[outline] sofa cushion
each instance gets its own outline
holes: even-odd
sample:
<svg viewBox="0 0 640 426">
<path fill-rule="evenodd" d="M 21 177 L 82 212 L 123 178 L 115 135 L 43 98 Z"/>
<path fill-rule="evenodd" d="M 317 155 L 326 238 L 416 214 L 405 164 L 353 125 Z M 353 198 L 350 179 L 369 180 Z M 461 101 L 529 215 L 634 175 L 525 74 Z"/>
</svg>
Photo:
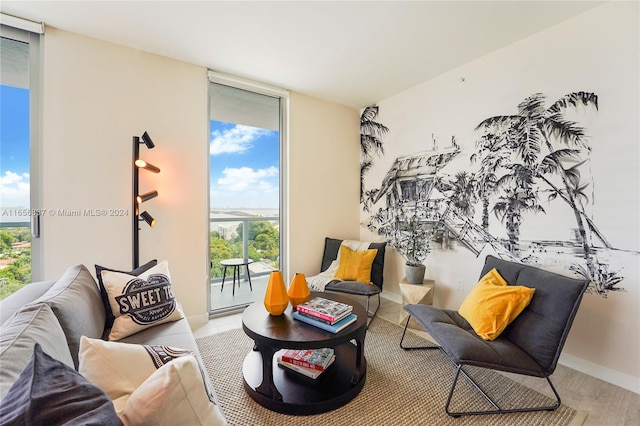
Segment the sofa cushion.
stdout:
<svg viewBox="0 0 640 426">
<path fill-rule="evenodd" d="M 101 297 L 105 311 L 106 317 L 105 330 L 112 327 L 115 317 L 111 309 L 107 292 L 102 279 L 102 271 L 107 271 L 118 272 L 127 274 L 137 276 L 145 272 L 149 269 L 157 265 L 157 260 L 154 259 L 141 266 L 130 271 L 123 271 L 98 265 L 95 265 L 96 275 L 98 282 Z"/>
<path fill-rule="evenodd" d="M 31 358 L 0 404 L 0 418 L 5 425 L 51 425 L 55 424 L 74 425 L 122 425 L 115 412 L 112 402 L 104 392 L 93 385 L 72 368 L 44 353 L 40 345 L 35 344 Z"/>
<path fill-rule="evenodd" d="M 470 325 L 457 311 L 443 310 L 428 305 L 412 304 L 403 307 L 429 334 L 441 347 L 450 359 L 457 364 L 465 364 L 488 368 L 495 368 L 514 373 L 545 377 L 544 371 L 531 356 L 516 345 L 506 339 L 501 338 L 491 341 L 481 339 L 474 331 Z"/>
<path fill-rule="evenodd" d="M 117 413 L 127 425 L 148 424 L 187 424 L 218 425 L 226 423 L 206 385 L 205 374 L 193 353 L 187 350 L 157 345 L 141 345 L 82 338 L 80 355 L 80 372 L 92 382 L 103 389 L 114 402 Z"/>
<path fill-rule="evenodd" d="M 50 306 L 57 318 L 64 331 L 71 355 L 74 361 L 74 367 L 78 367 L 78 353 L 81 335 L 93 338 L 99 338 L 103 335 L 105 320 L 105 313 L 100 296 L 97 284 L 85 266 L 79 265 L 68 268 L 64 275 L 42 296 L 32 304 L 44 303 Z"/>
<path fill-rule="evenodd" d="M 20 310 L 0 327 L 0 399 L 4 396 L 20 374 L 31 358 L 35 343 L 39 343 L 46 352 L 58 360 L 72 367 L 75 365 L 67 344 L 65 334 L 56 317 L 49 306 L 45 304 L 27 306 Z"/>
<path fill-rule="evenodd" d="M 200 355 L 198 347 L 188 322 L 185 318 L 177 321 L 160 324 L 153 327 L 148 328 L 137 333 L 126 337 L 117 342 L 152 345 L 166 345 L 189 350 L 194 353 L 201 365 L 204 365 Z M 217 396 L 208 375 L 204 376 L 208 391 L 213 396 L 214 402 L 218 403 Z"/>
<path fill-rule="evenodd" d="M 109 335 L 109 340 L 118 340 L 150 327 L 167 322 L 176 321 L 184 317 L 171 288 L 171 280 L 168 264 L 166 260 L 138 276 L 109 271 L 102 271 L 102 278 L 109 297 L 109 302 L 115 317 L 114 323 Z"/>
<path fill-rule="evenodd" d="M 325 291 L 336 291 L 349 294 L 370 296 L 375 295 L 381 293 L 381 289 L 377 286 L 355 281 L 344 281 L 334 280 L 325 286 Z"/>
<path fill-rule="evenodd" d="M 49 281 L 34 282 L 26 285 L 0 302 L 0 324 L 4 323 L 7 320 L 14 314 L 23 308 L 23 306 L 32 302 L 40 297 L 48 291 L 51 286 L 55 283 L 55 280 Z"/>
</svg>

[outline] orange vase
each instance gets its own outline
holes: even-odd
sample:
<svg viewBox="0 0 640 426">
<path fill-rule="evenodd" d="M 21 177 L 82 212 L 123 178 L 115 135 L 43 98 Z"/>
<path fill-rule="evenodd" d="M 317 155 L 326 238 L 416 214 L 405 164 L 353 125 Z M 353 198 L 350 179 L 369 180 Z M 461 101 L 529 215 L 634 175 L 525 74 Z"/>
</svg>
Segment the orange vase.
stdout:
<svg viewBox="0 0 640 426">
<path fill-rule="evenodd" d="M 266 290 L 264 301 L 264 305 L 267 311 L 272 315 L 279 315 L 283 314 L 287 307 L 289 302 L 288 300 L 287 291 L 283 279 L 281 271 L 273 271 L 270 276 Z"/>
<path fill-rule="evenodd" d="M 296 273 L 290 285 L 287 293 L 290 301 L 293 307 L 298 307 L 296 306 L 308 300 L 310 293 L 307 283 L 305 275 L 300 273 Z"/>
</svg>

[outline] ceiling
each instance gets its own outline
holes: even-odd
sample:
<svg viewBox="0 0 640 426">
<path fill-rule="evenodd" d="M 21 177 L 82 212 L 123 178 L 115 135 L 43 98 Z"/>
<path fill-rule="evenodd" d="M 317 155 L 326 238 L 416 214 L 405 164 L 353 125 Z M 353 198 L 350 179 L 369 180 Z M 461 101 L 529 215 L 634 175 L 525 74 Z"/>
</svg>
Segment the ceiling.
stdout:
<svg viewBox="0 0 640 426">
<path fill-rule="evenodd" d="M 574 16 L 603 3 L 587 1 L 294 1 L 287 2 L 251 1 L 24 1 L 2 0 L 0 10 L 4 13 L 44 23 L 49 26 L 169 57 L 357 108 L 370 105 Z"/>
</svg>

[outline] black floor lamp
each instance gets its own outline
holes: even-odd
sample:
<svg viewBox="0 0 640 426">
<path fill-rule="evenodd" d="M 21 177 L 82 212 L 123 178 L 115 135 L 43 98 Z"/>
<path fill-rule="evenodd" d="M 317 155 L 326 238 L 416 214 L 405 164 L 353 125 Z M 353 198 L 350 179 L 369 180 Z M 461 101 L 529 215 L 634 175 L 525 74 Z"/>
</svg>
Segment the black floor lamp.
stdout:
<svg viewBox="0 0 640 426">
<path fill-rule="evenodd" d="M 139 195 L 139 169 L 142 168 L 154 173 L 160 173 L 159 168 L 139 158 L 139 148 L 140 144 L 144 144 L 148 149 L 152 149 L 155 145 L 146 131 L 145 131 L 141 138 L 136 136 L 133 137 L 133 164 L 132 177 L 133 195 L 132 199 L 133 203 L 133 220 L 132 224 L 133 236 L 133 269 L 139 267 L 139 223 L 142 221 L 146 222 L 150 227 L 154 227 L 156 223 L 155 219 L 146 211 L 140 212 L 140 206 L 141 204 L 158 196 L 158 191 L 154 190 Z"/>
</svg>

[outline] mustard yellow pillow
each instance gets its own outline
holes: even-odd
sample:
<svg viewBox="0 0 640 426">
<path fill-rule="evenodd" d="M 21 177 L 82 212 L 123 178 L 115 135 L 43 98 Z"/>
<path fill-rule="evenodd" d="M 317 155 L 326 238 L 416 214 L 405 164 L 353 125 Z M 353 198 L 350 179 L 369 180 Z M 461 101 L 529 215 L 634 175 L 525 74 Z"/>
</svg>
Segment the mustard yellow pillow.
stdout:
<svg viewBox="0 0 640 426">
<path fill-rule="evenodd" d="M 368 284 L 372 284 L 371 279 L 371 272 L 373 260 L 377 254 L 378 249 L 372 249 L 360 251 L 355 251 L 344 245 L 340 246 L 339 265 L 338 269 L 334 277 L 341 280 L 356 281 Z"/>
<path fill-rule="evenodd" d="M 457 312 L 467 320 L 477 334 L 485 340 L 495 340 L 504 330 L 522 311 L 530 302 L 533 296 L 535 289 L 523 286 L 509 286 L 495 268 L 484 275 L 474 288 L 467 296 Z"/>
</svg>

